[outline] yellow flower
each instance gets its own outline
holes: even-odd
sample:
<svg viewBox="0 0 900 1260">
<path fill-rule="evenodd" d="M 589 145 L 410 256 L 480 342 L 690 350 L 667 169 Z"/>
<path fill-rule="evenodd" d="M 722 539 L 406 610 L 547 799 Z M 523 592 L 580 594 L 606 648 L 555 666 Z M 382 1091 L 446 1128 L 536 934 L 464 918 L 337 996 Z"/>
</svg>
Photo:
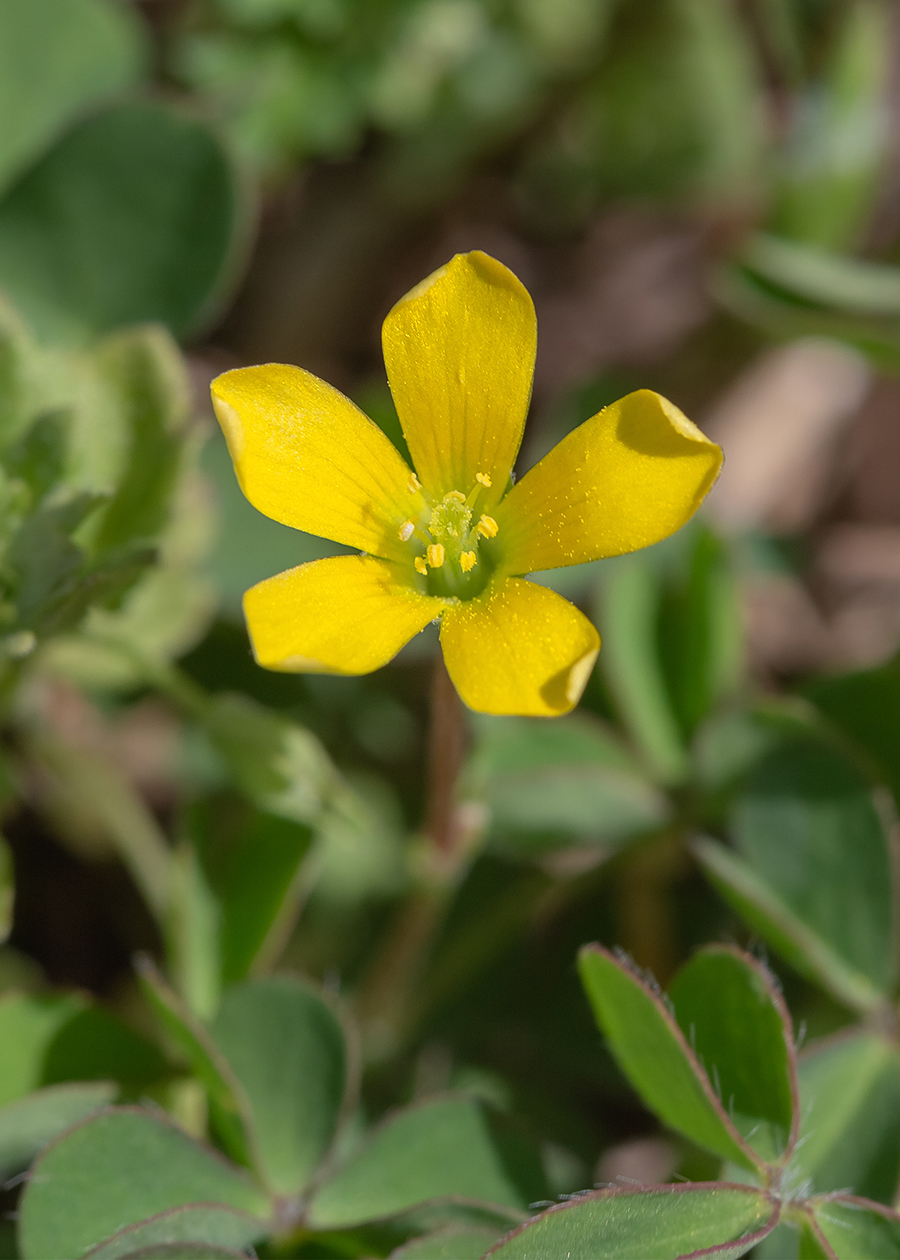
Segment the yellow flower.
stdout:
<svg viewBox="0 0 900 1260">
<path fill-rule="evenodd" d="M 457 256 L 397 303 L 383 325 L 383 349 L 390 385 L 415 468 L 414 473 L 382 431 L 338 391 L 298 367 L 273 364 L 229 371 L 212 382 L 213 399 L 243 491 L 255 508 L 283 523 L 359 549 L 364 553 L 307 563 L 258 584 L 245 594 L 244 607 L 257 661 L 268 669 L 356 675 L 378 669 L 432 620 L 440 617 L 442 649 L 450 676 L 466 705 L 483 712 L 549 716 L 568 712 L 579 700 L 601 644 L 594 626 L 572 603 L 521 575 L 629 552 L 655 543 L 681 527 L 695 511 L 720 470 L 722 453 L 667 399 L 643 389 L 610 406 L 569 434 L 513 487 L 510 480 L 529 404 L 536 345 L 536 319 L 529 294 L 509 270 L 480 251 Z"/>
</svg>

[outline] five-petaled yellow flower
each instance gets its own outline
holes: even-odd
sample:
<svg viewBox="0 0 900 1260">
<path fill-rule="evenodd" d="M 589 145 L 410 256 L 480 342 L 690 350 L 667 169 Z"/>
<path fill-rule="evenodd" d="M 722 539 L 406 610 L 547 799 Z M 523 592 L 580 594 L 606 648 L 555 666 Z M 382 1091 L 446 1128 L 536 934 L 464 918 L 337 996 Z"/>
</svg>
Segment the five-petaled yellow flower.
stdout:
<svg viewBox="0 0 900 1260">
<path fill-rule="evenodd" d="M 363 554 L 317 560 L 261 582 L 245 594 L 244 607 L 257 661 L 272 670 L 362 674 L 380 668 L 433 619 L 441 618 L 440 639 L 448 672 L 465 703 L 487 713 L 552 716 L 567 712 L 578 702 L 600 647 L 598 632 L 578 608 L 524 574 L 630 552 L 665 538 L 689 520 L 718 474 L 722 453 L 669 401 L 645 389 L 629 395 L 575 429 L 517 483 L 510 485 L 530 398 L 536 346 L 536 317 L 528 292 L 508 269 L 481 252 L 458 255 L 394 306 L 382 328 L 387 374 L 415 472 L 379 428 L 338 391 L 298 367 L 274 364 L 227 371 L 212 383 L 213 398 L 243 492 L 256 508 L 280 522 L 359 549 Z"/>
</svg>

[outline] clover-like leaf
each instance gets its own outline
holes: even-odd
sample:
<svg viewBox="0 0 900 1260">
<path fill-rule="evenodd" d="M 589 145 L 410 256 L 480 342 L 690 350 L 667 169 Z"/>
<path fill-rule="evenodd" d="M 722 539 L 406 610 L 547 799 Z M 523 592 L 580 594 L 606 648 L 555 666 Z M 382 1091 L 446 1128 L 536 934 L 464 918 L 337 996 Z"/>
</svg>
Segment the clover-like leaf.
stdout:
<svg viewBox="0 0 900 1260">
<path fill-rule="evenodd" d="M 798 1061 L 801 1108 L 801 1133 L 794 1160 L 798 1179 L 809 1180 L 817 1193 L 851 1189 L 864 1197 L 888 1204 L 893 1203 L 900 1177 L 900 1055 L 894 1042 L 874 1031 L 854 1030 L 809 1047 Z"/>
<path fill-rule="evenodd" d="M 707 1149 L 752 1171 L 761 1165 L 760 1157 L 747 1143 L 733 1124 L 665 1001 L 631 967 L 596 944 L 584 947 L 579 954 L 579 972 L 597 1021 L 619 1066 L 648 1106 L 665 1123 Z"/>
<path fill-rule="evenodd" d="M 796 1142 L 798 1121 L 796 1057 L 789 1013 L 771 975 L 759 963 L 737 949 L 714 946 L 699 952 L 677 975 L 669 991 L 678 1024 L 707 1073 L 728 1115 L 749 1144 L 765 1159 L 776 1162 Z"/>
<path fill-rule="evenodd" d="M 24 1260 L 42 1260 L 49 1256 L 78 1257 L 124 1228 L 173 1209 L 193 1204 L 218 1204 L 237 1209 L 259 1219 L 258 1238 L 266 1233 L 265 1219 L 269 1212 L 268 1200 L 244 1173 L 186 1135 L 162 1115 L 135 1107 L 113 1108 L 64 1133 L 38 1160 L 20 1203 L 19 1241 Z"/>
<path fill-rule="evenodd" d="M 109 107 L 76 127 L 14 187 L 0 206 L 0 284 L 43 339 L 81 343 L 121 325 L 159 321 L 179 337 L 193 330 L 212 313 L 234 279 L 247 214 L 231 162 L 212 131 L 201 121 L 161 103 L 135 102 Z"/>
<path fill-rule="evenodd" d="M 486 1254 L 494 1260 L 559 1260 L 598 1260 L 676 1260 L 680 1257 L 708 1255 L 728 1260 L 746 1254 L 772 1230 L 779 1219 L 779 1205 L 765 1191 L 719 1182 L 671 1186 L 654 1186 L 641 1190 L 608 1189 L 586 1194 L 552 1208 L 511 1233 Z"/>
<path fill-rule="evenodd" d="M 310 1203 L 309 1220 L 313 1229 L 341 1228 L 371 1219 L 395 1216 L 429 1200 L 454 1198 L 505 1207 L 514 1220 L 527 1204 L 514 1172 L 493 1136 L 484 1107 L 472 1098 L 445 1096 L 395 1112 L 376 1129 L 364 1146 L 322 1184 Z"/>
<path fill-rule="evenodd" d="M 37 1154 L 52 1140 L 65 1130 L 114 1100 L 118 1092 L 117 1084 L 107 1081 L 61 1083 L 39 1089 L 0 1107 L 0 1181 L 29 1166 Z"/>
<path fill-rule="evenodd" d="M 334 1010 L 317 991 L 290 976 L 280 976 L 247 981 L 228 990 L 209 1031 L 214 1042 L 240 1086 L 247 1101 L 252 1153 L 260 1176 L 275 1194 L 296 1195 L 309 1181 L 334 1139 L 347 1091 L 350 1066 L 344 1030 Z"/>
</svg>

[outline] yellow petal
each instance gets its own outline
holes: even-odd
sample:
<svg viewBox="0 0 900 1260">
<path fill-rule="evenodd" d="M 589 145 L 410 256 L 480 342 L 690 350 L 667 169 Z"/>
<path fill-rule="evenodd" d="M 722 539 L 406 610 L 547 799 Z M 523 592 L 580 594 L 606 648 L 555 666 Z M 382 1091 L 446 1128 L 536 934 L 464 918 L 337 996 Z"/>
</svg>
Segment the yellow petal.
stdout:
<svg viewBox="0 0 900 1260">
<path fill-rule="evenodd" d="M 569 712 L 579 700 L 601 645 L 597 630 L 577 608 L 551 590 L 519 578 L 508 578 L 488 588 L 481 596 L 447 607 L 442 620 L 441 641 L 448 672 L 464 702 L 473 710 L 496 714 L 555 716 Z"/>
<path fill-rule="evenodd" d="M 343 395 L 311 374 L 295 366 L 272 364 L 229 371 L 212 381 L 213 402 L 228 444 L 242 490 L 255 508 L 283 523 L 380 556 L 399 558 L 408 554 L 399 537 L 401 525 L 424 506 L 405 462 L 384 433 Z"/>
<path fill-rule="evenodd" d="M 257 662 L 264 667 L 280 671 L 365 674 L 389 662 L 404 645 L 442 611 L 447 601 L 421 594 L 398 580 L 397 570 L 391 563 L 370 557 L 344 556 L 315 561 L 284 572 L 253 587 L 244 595 L 244 610 Z"/>
<path fill-rule="evenodd" d="M 502 494 L 519 447 L 530 398 L 536 346 L 536 320 L 530 296 L 514 275 L 501 264 L 480 251 L 458 256 L 417 286 L 392 309 L 383 325 L 383 348 L 388 377 L 404 433 L 418 474 L 427 490 L 439 497 L 455 489 L 467 493 L 481 473 L 480 511 L 493 506 Z"/>
<path fill-rule="evenodd" d="M 722 450 L 707 439 L 672 403 L 650 390 L 639 390 L 614 403 L 574 430 L 517 483 L 495 511 L 502 567 L 510 573 L 525 573 L 632 552 L 669 536 L 689 520 L 712 485 L 722 464 Z"/>
</svg>

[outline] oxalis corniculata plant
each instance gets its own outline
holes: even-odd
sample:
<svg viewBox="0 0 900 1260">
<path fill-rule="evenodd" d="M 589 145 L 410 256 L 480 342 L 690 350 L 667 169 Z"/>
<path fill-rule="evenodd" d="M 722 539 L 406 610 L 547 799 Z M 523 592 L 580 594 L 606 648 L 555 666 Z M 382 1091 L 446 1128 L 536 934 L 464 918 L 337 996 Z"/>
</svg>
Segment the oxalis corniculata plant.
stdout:
<svg viewBox="0 0 900 1260">
<path fill-rule="evenodd" d="M 246 606 L 255 653 L 270 669 L 375 669 L 426 621 L 441 615 L 444 652 L 433 677 L 428 807 L 415 883 L 354 998 L 363 1037 L 335 999 L 291 976 L 252 977 L 275 948 L 267 921 L 248 923 L 240 885 L 225 897 L 214 934 L 201 873 L 181 853 L 170 907 L 170 981 L 146 958 L 137 967 L 171 1059 L 190 1074 L 171 1118 L 144 1105 L 109 1106 L 117 1091 L 105 1082 L 47 1085 L 4 1109 L 5 1163 L 11 1171 L 40 1150 L 20 1202 L 18 1236 L 22 1256 L 240 1255 L 255 1245 L 283 1255 L 620 1257 L 762 1254 L 841 1257 L 900 1254 L 900 1222 L 891 1207 L 900 1153 L 884 1122 L 884 1099 L 897 1108 L 900 1076 L 887 1019 L 891 925 L 886 834 L 863 777 L 840 757 L 838 736 L 790 709 L 733 718 L 747 727 L 727 768 L 743 782 L 730 826 L 764 884 L 779 879 L 754 822 L 753 790 L 794 756 L 852 804 L 865 852 L 839 849 L 834 870 L 814 864 L 811 901 L 792 907 L 790 887 L 755 897 L 773 944 L 879 1023 L 811 1048 L 798 1063 L 785 1002 L 767 968 L 737 949 L 710 946 L 678 972 L 666 999 L 627 962 L 594 945 L 581 953 L 581 976 L 601 1029 L 624 1074 L 663 1125 L 723 1163 L 724 1180 L 591 1189 L 551 1206 L 538 1152 L 512 1120 L 470 1094 L 438 1094 L 367 1126 L 357 1104 L 361 1061 L 382 1062 L 411 1034 L 421 970 L 480 837 L 455 804 L 465 738 L 457 686 L 471 708 L 511 714 L 563 715 L 575 705 L 599 646 L 596 632 L 580 611 L 518 575 L 542 563 L 593 559 L 658 539 L 685 521 L 715 474 L 720 453 L 671 406 L 649 392 L 632 395 L 578 429 L 512 489 L 509 475 L 523 424 L 534 341 L 530 301 L 509 272 L 481 254 L 457 259 L 403 301 L 386 323 L 386 354 L 404 418 L 420 481 L 382 434 L 340 395 L 296 368 L 241 369 L 216 381 L 214 394 L 245 491 L 272 514 L 366 548 L 366 554 L 302 565 L 249 591 Z M 159 668 L 154 679 L 234 757 L 263 719 L 250 708 L 211 699 L 176 671 Z M 841 892 L 855 919 L 867 904 L 877 925 L 867 938 L 837 933 L 827 958 L 849 952 L 853 964 L 826 966 L 816 908 L 844 862 Z M 502 451 L 491 450 L 477 426 L 454 430 L 429 474 L 429 424 L 447 414 L 463 380 L 472 415 L 510 417 Z M 723 885 L 742 862 L 702 841 L 696 850 Z M 289 786 L 257 775 L 246 789 L 272 805 Z M 716 795 L 715 755 L 708 751 L 690 773 Z M 202 961 L 217 939 L 224 952 L 226 983 Z M 508 383 L 501 376 L 504 348 L 484 350 L 505 319 Z M 238 868 L 249 881 L 263 832 Z M 292 834 L 288 877 L 307 846 Z M 709 735 L 716 753 L 727 745 L 727 725 Z M 286 892 L 267 892 L 276 919 Z M 690 834 L 692 809 L 679 805 L 682 828 Z M 335 781 L 328 808 L 346 809 Z M 863 883 L 852 873 L 865 857 Z"/>
</svg>

